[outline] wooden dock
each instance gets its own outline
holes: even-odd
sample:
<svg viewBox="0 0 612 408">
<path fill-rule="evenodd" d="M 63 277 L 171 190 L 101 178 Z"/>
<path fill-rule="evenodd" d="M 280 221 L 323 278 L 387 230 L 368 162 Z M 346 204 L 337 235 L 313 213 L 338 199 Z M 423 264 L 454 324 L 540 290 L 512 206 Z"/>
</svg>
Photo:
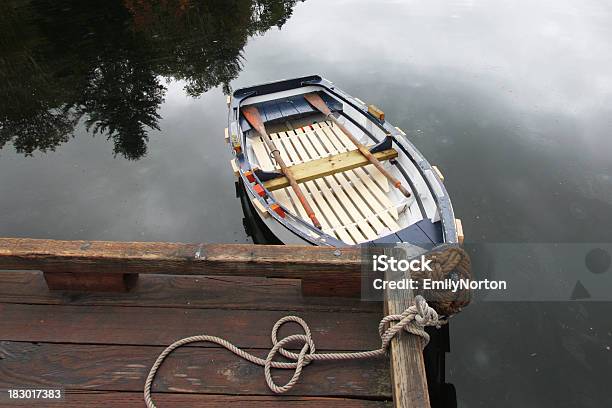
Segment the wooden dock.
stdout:
<svg viewBox="0 0 612 408">
<path fill-rule="evenodd" d="M 125 407 L 144 406 L 142 391 L 146 375 L 159 353 L 169 344 L 180 338 L 203 333 L 222 337 L 264 358 L 271 345 L 270 331 L 274 323 L 283 316 L 295 314 L 305 319 L 311 327 L 318 351 L 351 351 L 375 349 L 381 345 L 377 327 L 383 313 L 383 304 L 354 299 L 359 280 L 359 250 L 345 250 L 237 245 L 134 243 L 0 239 L 0 390 L 15 388 L 60 388 L 66 391 L 63 401 L 10 401 L 10 407 L 60 406 L 65 407 Z M 228 403 L 236 406 L 295 407 L 422 407 L 422 397 L 393 399 L 398 388 L 427 390 L 426 378 L 404 378 L 412 370 L 394 366 L 414 363 L 395 358 L 393 373 L 388 359 L 380 359 L 314 363 L 307 367 L 296 387 L 282 396 L 271 394 L 263 378 L 263 369 L 211 344 L 198 343 L 178 350 L 162 365 L 153 386 L 154 398 L 159 407 L 225 407 Z M 292 373 L 274 370 L 276 382 L 284 383 Z"/>
</svg>

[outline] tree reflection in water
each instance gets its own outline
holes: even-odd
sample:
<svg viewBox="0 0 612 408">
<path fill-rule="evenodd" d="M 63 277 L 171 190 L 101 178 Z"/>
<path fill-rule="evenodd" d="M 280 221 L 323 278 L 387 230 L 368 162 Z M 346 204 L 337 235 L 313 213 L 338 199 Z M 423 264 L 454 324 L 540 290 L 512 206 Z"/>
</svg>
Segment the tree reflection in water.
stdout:
<svg viewBox="0 0 612 408">
<path fill-rule="evenodd" d="M 114 142 L 114 154 L 133 160 L 141 158 L 147 152 L 148 130 L 159 129 L 159 109 L 166 91 L 162 78 L 185 81 L 185 91 L 194 98 L 219 85 L 229 94 L 229 84 L 241 71 L 241 53 L 250 36 L 261 34 L 274 26 L 281 27 L 290 16 L 297 0 L 91 0 L 5 0 L 0 5 L 0 149 L 10 141 L 18 152 L 29 155 L 36 151 L 49 151 L 70 140 L 77 124 L 82 121 L 90 132 L 104 134 Z"/>
</svg>

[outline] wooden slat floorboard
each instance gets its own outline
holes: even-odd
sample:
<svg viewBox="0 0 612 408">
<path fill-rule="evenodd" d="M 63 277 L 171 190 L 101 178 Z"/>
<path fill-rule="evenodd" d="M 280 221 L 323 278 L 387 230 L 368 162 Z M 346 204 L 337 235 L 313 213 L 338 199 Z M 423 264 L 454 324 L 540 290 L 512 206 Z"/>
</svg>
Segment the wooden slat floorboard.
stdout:
<svg viewBox="0 0 612 408">
<path fill-rule="evenodd" d="M 164 275 L 142 275 L 133 289 L 128 293 L 73 292 L 49 291 L 41 272 L 33 271 L 2 271 L 0 275 L 0 303 L 6 303 L 82 305 L 150 307 L 209 308 L 266 310 L 323 311 L 369 312 L 382 313 L 382 304 L 377 302 L 361 302 L 357 299 L 325 297 L 302 297 L 300 280 L 267 278 L 253 278 L 222 276 L 217 277 Z"/>
<path fill-rule="evenodd" d="M 120 391 L 141 391 L 150 366 L 164 347 L 100 345 L 89 345 L 7 342 L 0 342 L 0 389 L 22 387 L 39 388 L 44 387 L 89 390 Z M 172 392 L 244 395 L 272 395 L 265 382 L 262 368 L 245 361 L 224 349 L 191 347 L 178 349 L 161 366 L 153 386 L 154 392 Z M 371 399 L 389 399 L 391 392 L 387 358 L 368 360 L 356 360 L 340 362 L 315 362 L 304 371 L 300 384 L 292 390 L 288 395 L 364 397 Z M 287 369 L 281 374 L 274 370 L 276 382 L 287 381 L 291 374 Z M 246 349 L 263 357 L 266 351 Z"/>
</svg>

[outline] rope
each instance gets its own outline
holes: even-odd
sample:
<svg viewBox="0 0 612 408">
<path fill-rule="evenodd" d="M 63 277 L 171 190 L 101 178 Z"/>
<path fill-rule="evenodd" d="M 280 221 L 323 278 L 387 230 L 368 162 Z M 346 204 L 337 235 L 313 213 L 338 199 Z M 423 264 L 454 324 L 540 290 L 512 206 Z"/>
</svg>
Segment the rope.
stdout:
<svg viewBox="0 0 612 408">
<path fill-rule="evenodd" d="M 158 357 L 147 376 L 144 387 L 144 399 L 148 408 L 156 408 L 151 396 L 151 387 L 157 371 L 164 360 L 172 351 L 186 344 L 196 342 L 210 342 L 215 343 L 227 349 L 245 360 L 263 367 L 266 382 L 271 391 L 275 393 L 283 393 L 289 391 L 298 381 L 304 367 L 313 361 L 333 361 L 355 359 L 368 359 L 385 355 L 393 338 L 403 330 L 422 338 L 422 348 L 426 346 L 429 341 L 429 336 L 423 328 L 430 325 L 438 327 L 446 321 L 439 319 L 437 312 L 429 306 L 424 298 L 420 295 L 415 297 L 415 303 L 399 315 L 388 315 L 381 320 L 379 326 L 379 334 L 381 338 L 381 348 L 369 351 L 342 353 L 316 353 L 316 348 L 309 328 L 306 322 L 297 316 L 286 316 L 277 321 L 273 327 L 271 335 L 273 346 L 265 359 L 259 358 L 237 347 L 228 341 L 218 337 L 206 335 L 201 335 L 189 337 L 176 341 L 165 349 Z M 295 322 L 302 327 L 304 334 L 293 334 L 278 341 L 277 333 L 281 326 L 288 322 Z M 271 368 L 288 369 L 294 369 L 293 377 L 284 385 L 280 386 L 274 382 L 271 372 Z M 303 345 L 299 353 L 290 352 L 284 348 L 288 344 L 302 341 Z M 294 362 L 285 362 L 273 361 L 278 353 Z"/>
<path fill-rule="evenodd" d="M 411 272 L 411 278 L 418 281 L 425 279 L 430 279 L 436 281 L 472 279 L 471 264 L 470 257 L 464 249 L 454 244 L 440 245 L 426 254 L 425 258 L 431 260 L 430 266 L 432 271 L 415 271 Z M 442 289 L 434 290 L 423 290 L 421 284 L 415 294 L 421 295 L 428 300 L 431 306 L 443 316 L 451 316 L 461 311 L 471 300 L 471 294 L 470 290 L 464 289 L 453 292 L 449 290 Z"/>
</svg>

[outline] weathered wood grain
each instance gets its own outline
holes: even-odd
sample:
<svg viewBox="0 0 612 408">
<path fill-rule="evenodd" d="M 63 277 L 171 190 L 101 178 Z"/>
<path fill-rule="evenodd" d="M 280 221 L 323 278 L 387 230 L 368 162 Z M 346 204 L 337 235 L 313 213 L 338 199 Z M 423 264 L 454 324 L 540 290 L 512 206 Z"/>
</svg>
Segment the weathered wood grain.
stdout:
<svg viewBox="0 0 612 408">
<path fill-rule="evenodd" d="M 266 408 L 284 408 L 288 406 L 299 408 L 331 407 L 338 408 L 385 408 L 391 406 L 390 402 L 350 398 L 308 397 L 286 396 L 243 396 L 196 394 L 162 393 L 155 393 L 154 398 L 160 408 L 192 408 L 196 407 L 217 408 L 224 408 L 230 407 L 247 408 L 259 407 Z M 142 393 L 136 392 L 74 391 L 70 390 L 66 393 L 65 399 L 56 401 L 50 400 L 44 401 L 39 404 L 29 400 L 12 401 L 10 407 L 19 408 L 54 407 L 71 408 L 81 408 L 85 407 L 92 408 L 130 408 L 144 406 Z"/>
<path fill-rule="evenodd" d="M 306 274 L 359 276 L 360 248 L 343 248 L 339 251 L 331 247 L 275 245 L 225 244 L 197 244 L 146 242 L 80 241 L 67 241 L 12 238 L 0 238 L 0 269 L 20 269 L 42 270 L 46 272 L 143 273 L 157 273 L 223 275 L 259 276 L 293 278 L 300 278 Z"/>
<path fill-rule="evenodd" d="M 209 334 L 225 338 L 236 343 L 239 347 L 266 348 L 271 347 L 270 332 L 275 322 L 282 317 L 293 313 L 286 311 L 196 309 L 95 306 L 57 306 L 14 304 L 0 304 L 0 340 L 43 342 L 62 342 L 96 344 L 122 344 L 167 345 L 180 338 L 200 334 Z M 333 350 L 364 350 L 378 347 L 380 342 L 377 330 L 380 313 L 349 313 L 303 312 L 298 314 L 310 325 L 317 348 Z M 281 336 L 299 331 L 299 326 L 288 325 L 279 332 Z"/>
<path fill-rule="evenodd" d="M 64 274 L 85 273 L 100 276 L 140 273 L 149 275 L 135 285 L 133 292 L 116 294 L 50 293 L 45 289 L 41 273 L 0 271 L 0 341 L 0 387 L 62 387 L 86 399 L 71 402 L 72 406 L 96 406 L 86 402 L 91 396 L 77 391 L 101 391 L 112 403 L 104 406 L 142 406 L 140 394 L 148 369 L 161 350 L 176 339 L 195 334 L 207 333 L 223 337 L 262 356 L 270 346 L 269 331 L 276 320 L 294 310 L 310 324 L 318 350 L 365 350 L 379 347 L 377 325 L 381 315 L 372 304 L 356 306 L 353 300 L 315 299 L 300 298 L 298 279 L 305 279 L 306 292 L 324 280 L 331 284 L 323 290 L 344 283 L 350 285 L 359 282 L 361 255 L 359 249 L 308 248 L 304 247 L 196 244 L 134 243 L 0 239 L 0 268 L 32 269 Z M 296 399 L 299 405 L 378 406 L 373 400 L 388 400 L 394 393 L 397 404 L 407 404 L 404 395 L 411 395 L 409 407 L 429 405 L 421 351 L 405 341 L 421 341 L 409 335 L 393 341 L 391 364 L 394 384 L 390 381 L 389 361 L 384 359 L 346 362 L 315 363 L 308 367 L 293 394 L 309 397 L 327 397 L 313 404 L 312 398 Z M 242 360 L 225 350 L 203 343 L 179 350 L 163 365 L 154 388 L 159 398 L 173 406 L 198 405 L 191 397 L 210 397 L 205 406 L 218 406 L 230 403 L 267 406 L 281 406 L 293 397 L 271 397 L 262 375 L 263 369 Z M 408 303 L 406 299 L 387 299 L 388 313 L 401 312 Z M 292 333 L 297 327 L 282 329 L 280 337 Z M 279 383 L 286 380 L 291 373 L 277 374 Z M 185 276 L 162 276 L 153 273 L 175 273 Z M 120 398 L 128 394 L 134 398 L 124 403 Z M 249 276 L 245 278 L 227 277 L 228 274 Z M 212 394 L 236 394 L 232 398 Z M 425 383 L 424 395 L 419 385 Z"/>
<path fill-rule="evenodd" d="M 311 297 L 323 297 L 346 298 L 359 298 L 361 294 L 361 281 L 357 279 L 321 278 L 320 276 L 304 276 L 301 280 L 301 285 L 302 293 L 306 298 Z"/>
<path fill-rule="evenodd" d="M 111 292 L 128 292 L 138 279 L 138 274 L 131 273 L 127 274 L 107 273 L 94 273 L 90 272 L 78 273 L 56 272 L 45 272 L 44 277 L 49 289 L 67 291 L 73 290 L 86 291 Z"/>
<path fill-rule="evenodd" d="M 31 388 L 56 387 L 71 389 L 115 391 L 141 391 L 149 369 L 163 347 L 60 344 L 11 342 L 0 342 L 0 388 L 27 387 Z M 153 386 L 154 392 L 195 393 L 246 395 L 272 395 L 265 382 L 262 368 L 241 359 L 224 349 L 214 348 L 187 347 L 175 351 L 160 368 Z M 382 358 L 368 361 L 321 362 L 313 363 L 306 368 L 299 385 L 290 393 L 305 396 L 324 396 L 367 397 L 371 399 L 388 399 L 391 394 L 387 360 Z M 278 370 L 274 372 L 276 382 L 286 381 L 290 375 L 289 371 L 278 374 Z M 247 350 L 261 356 L 266 353 L 262 350 Z"/>
<path fill-rule="evenodd" d="M 390 369 L 393 391 L 393 403 L 395 408 L 429 408 L 430 404 L 424 360 L 422 349 L 423 345 L 420 337 L 408 333 L 402 332 L 392 339 L 390 346 Z M 414 296 L 411 290 L 385 290 L 385 314 L 401 314 L 414 303 Z M 410 279 L 410 273 L 388 272 L 384 275 L 386 280 Z M 416 251 L 412 256 L 416 256 L 420 253 Z"/>
<path fill-rule="evenodd" d="M 48 274 L 47 279 L 56 283 L 58 289 L 92 290 L 93 274 L 98 274 L 105 279 L 112 273 L 122 274 L 155 273 L 193 275 L 253 276 L 301 279 L 306 278 L 320 283 L 311 290 L 306 291 L 309 296 L 328 295 L 330 288 L 347 288 L 336 295 L 356 296 L 354 289 L 359 282 L 361 257 L 359 248 L 343 248 L 339 250 L 331 247 L 250 245 L 246 244 L 197 244 L 137 242 L 85 241 L 66 241 L 11 238 L 0 238 L 0 269 L 40 270 Z M 77 274 L 71 284 L 69 273 Z M 78 286 L 78 280 L 85 281 L 85 285 Z M 315 288 L 322 288 L 318 293 Z M 109 285 L 103 285 L 104 290 Z"/>
<path fill-rule="evenodd" d="M 50 304 L 67 305 L 81 305 L 153 307 L 209 308 L 306 311 L 304 310 L 372 312 L 382 313 L 382 304 L 375 302 L 362 302 L 356 299 L 321 297 L 301 297 L 300 280 L 250 277 L 157 275 L 153 274 L 142 275 L 130 292 L 121 293 L 71 292 L 49 291 L 41 272 L 33 271 L 5 271 L 0 274 L 0 303 Z"/>
</svg>

